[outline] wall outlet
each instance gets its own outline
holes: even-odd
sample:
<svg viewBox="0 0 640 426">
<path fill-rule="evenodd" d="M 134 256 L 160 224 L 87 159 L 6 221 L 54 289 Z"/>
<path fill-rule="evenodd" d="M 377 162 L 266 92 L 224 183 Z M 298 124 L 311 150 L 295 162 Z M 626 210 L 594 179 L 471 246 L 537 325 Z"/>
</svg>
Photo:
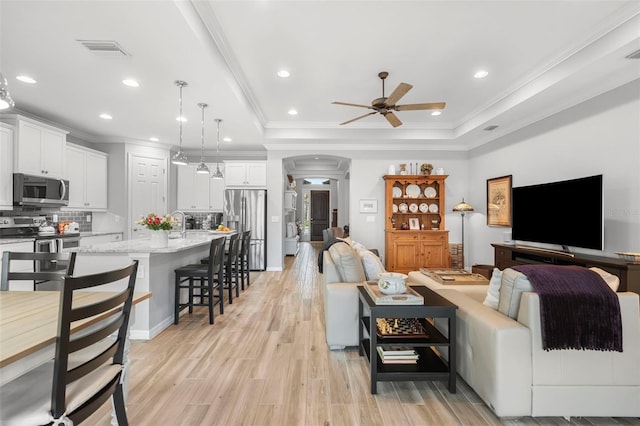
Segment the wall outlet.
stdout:
<svg viewBox="0 0 640 426">
<path fill-rule="evenodd" d="M 92 217 L 92 215 L 87 215 L 86 217 L 86 221 L 87 223 L 91 223 Z"/>
<path fill-rule="evenodd" d="M 53 214 L 52 218 L 52 222 L 56 223 L 60 220 L 58 220 L 58 216 L 57 214 Z"/>
</svg>

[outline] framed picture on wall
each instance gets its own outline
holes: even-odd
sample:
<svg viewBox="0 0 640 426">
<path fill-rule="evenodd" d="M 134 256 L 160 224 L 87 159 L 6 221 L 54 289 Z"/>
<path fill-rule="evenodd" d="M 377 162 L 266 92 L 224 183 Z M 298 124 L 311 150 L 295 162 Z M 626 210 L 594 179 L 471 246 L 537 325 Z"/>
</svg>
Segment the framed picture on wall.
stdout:
<svg viewBox="0 0 640 426">
<path fill-rule="evenodd" d="M 511 218 L 512 192 L 512 175 L 487 179 L 487 225 L 492 226 L 501 226 L 510 227 L 512 224 Z"/>
<path fill-rule="evenodd" d="M 409 221 L 409 229 L 412 230 L 418 230 L 420 229 L 419 220 L 418 218 L 410 218 Z"/>
<path fill-rule="evenodd" d="M 360 213 L 377 213 L 377 199 L 361 199 L 359 204 L 360 208 Z"/>
</svg>

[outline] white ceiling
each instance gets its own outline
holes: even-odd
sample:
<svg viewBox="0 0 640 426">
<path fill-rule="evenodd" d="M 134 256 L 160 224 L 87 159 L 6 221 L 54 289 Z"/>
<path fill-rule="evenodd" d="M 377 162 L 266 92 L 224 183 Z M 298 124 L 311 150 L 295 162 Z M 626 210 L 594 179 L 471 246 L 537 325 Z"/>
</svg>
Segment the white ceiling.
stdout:
<svg viewBox="0 0 640 426">
<path fill-rule="evenodd" d="M 178 90 L 173 81 L 179 79 L 189 82 L 183 92 L 185 123 L 183 143 L 192 160 L 197 162 L 201 139 L 199 102 L 208 103 L 205 132 L 207 152 L 215 152 L 215 117 L 222 118 L 221 137 L 230 136 L 233 142 L 221 142 L 222 152 L 239 154 L 272 149 L 344 149 L 398 148 L 468 150 L 582 101 L 640 77 L 640 61 L 624 58 L 640 48 L 640 1 L 593 0 L 577 1 L 355 1 L 152 1 L 44 1 L 0 0 L 0 70 L 7 79 L 18 112 L 43 118 L 71 130 L 73 135 L 89 141 L 146 141 L 153 136 L 176 149 L 178 142 Z M 374 115 L 343 127 L 339 123 L 366 113 L 366 109 L 330 104 L 334 101 L 368 104 L 382 95 L 378 72 L 387 70 L 386 96 L 402 81 L 414 86 L 398 104 L 446 101 L 447 105 L 441 116 L 431 116 L 429 111 L 403 111 L 395 113 L 404 125 L 393 129 L 381 115 Z M 128 54 L 97 54 L 86 49 L 77 40 L 116 40 Z M 39 82 L 29 86 L 14 78 L 27 73 Z M 120 83 L 125 77 L 140 80 L 140 87 L 133 89 Z M 473 73 L 480 68 L 490 71 L 487 79 L 473 79 Z M 282 67 L 292 72 L 286 80 L 275 76 Z M 107 111 L 114 119 L 106 122 L 97 116 Z M 489 125 L 500 126 L 492 132 L 482 130 Z M 290 108 L 298 109 L 298 116 L 287 115 Z"/>
</svg>

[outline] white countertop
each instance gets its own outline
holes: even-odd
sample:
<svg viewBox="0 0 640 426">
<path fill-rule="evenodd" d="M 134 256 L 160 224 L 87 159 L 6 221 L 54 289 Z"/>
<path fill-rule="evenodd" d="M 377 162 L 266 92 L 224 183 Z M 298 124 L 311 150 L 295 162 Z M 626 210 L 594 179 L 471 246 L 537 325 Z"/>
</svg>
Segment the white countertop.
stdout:
<svg viewBox="0 0 640 426">
<path fill-rule="evenodd" d="M 36 238 L 15 238 L 7 237 L 9 238 L 4 238 L 0 239 L 0 245 L 4 244 L 17 243 L 25 242 L 29 242 L 33 243 L 35 239 Z"/>
<path fill-rule="evenodd" d="M 199 233 L 189 233 L 187 238 L 170 238 L 168 242 L 168 247 L 164 248 L 151 248 L 151 238 L 128 240 L 120 241 L 96 244 L 83 247 L 71 248 L 67 250 L 82 253 L 173 253 L 199 246 L 209 244 L 211 240 L 218 238 L 223 238 L 227 235 L 204 232 Z"/>
</svg>

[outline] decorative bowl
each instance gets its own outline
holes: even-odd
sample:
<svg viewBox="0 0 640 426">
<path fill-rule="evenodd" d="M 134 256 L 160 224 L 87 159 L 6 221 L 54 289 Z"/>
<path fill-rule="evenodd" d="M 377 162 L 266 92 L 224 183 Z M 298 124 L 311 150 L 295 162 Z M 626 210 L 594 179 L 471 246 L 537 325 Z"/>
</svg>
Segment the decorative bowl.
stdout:
<svg viewBox="0 0 640 426">
<path fill-rule="evenodd" d="M 401 273 L 388 272 L 380 273 L 379 276 L 378 287 L 382 293 L 390 295 L 395 294 L 401 294 L 406 292 L 406 280 L 409 276 Z"/>
</svg>

